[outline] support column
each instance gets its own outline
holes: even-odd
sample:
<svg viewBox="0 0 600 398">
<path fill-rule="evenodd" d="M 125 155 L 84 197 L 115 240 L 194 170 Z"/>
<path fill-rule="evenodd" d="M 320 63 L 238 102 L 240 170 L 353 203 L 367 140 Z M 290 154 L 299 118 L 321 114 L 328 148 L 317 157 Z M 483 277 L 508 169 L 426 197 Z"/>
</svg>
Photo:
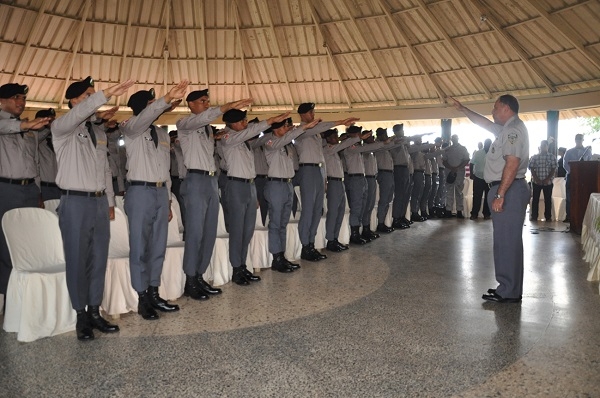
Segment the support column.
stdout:
<svg viewBox="0 0 600 398">
<path fill-rule="evenodd" d="M 549 110 L 547 113 L 547 140 L 554 139 L 554 143 L 549 145 L 549 152 L 556 156 L 557 154 L 558 125 L 559 117 L 559 111 L 553 110 Z"/>
<path fill-rule="evenodd" d="M 452 119 L 441 119 L 442 140 L 445 142 L 450 142 L 451 132 Z"/>
</svg>

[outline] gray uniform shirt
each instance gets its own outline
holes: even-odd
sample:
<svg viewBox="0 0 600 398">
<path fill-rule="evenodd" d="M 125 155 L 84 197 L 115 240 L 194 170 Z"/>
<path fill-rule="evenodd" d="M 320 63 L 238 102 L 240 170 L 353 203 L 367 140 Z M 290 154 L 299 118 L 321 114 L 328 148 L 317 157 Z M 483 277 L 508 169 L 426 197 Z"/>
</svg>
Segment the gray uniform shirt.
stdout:
<svg viewBox="0 0 600 398">
<path fill-rule="evenodd" d="M 378 170 L 377 167 L 377 163 L 374 154 L 371 152 L 363 152 L 362 155 L 365 172 L 365 175 L 370 176 L 374 176 L 376 175 Z"/>
<path fill-rule="evenodd" d="M 252 179 L 256 177 L 253 152 L 249 145 L 246 141 L 267 129 L 269 125 L 266 121 L 260 121 L 262 122 L 249 124 L 246 129 L 238 132 L 228 129 L 227 133 L 222 136 L 221 141 L 224 157 L 228 166 L 228 177 L 234 177 L 248 179 Z"/>
<path fill-rule="evenodd" d="M 323 148 L 323 152 L 325 160 L 327 176 L 337 178 L 344 178 L 344 173 L 341 156 L 342 155 L 340 152 L 360 141 L 360 137 L 352 137 L 346 139 L 338 144 L 326 144 Z"/>
<path fill-rule="evenodd" d="M 265 150 L 263 146 L 260 146 L 253 148 L 254 156 L 255 170 L 257 175 L 268 175 L 270 168 L 266 156 Z"/>
<path fill-rule="evenodd" d="M 173 163 L 175 163 L 176 171 L 171 170 L 171 173 L 175 172 L 178 178 L 183 179 L 187 176 L 187 169 L 184 163 L 184 157 L 183 150 L 180 144 L 180 142 L 176 142 L 173 146 L 172 150 L 175 161 L 171 163 L 171 167 L 173 167 Z"/>
<path fill-rule="evenodd" d="M 214 158 L 214 154 L 215 148 L 213 131 L 209 124 L 222 114 L 220 107 L 211 107 L 203 112 L 186 117 L 178 120 L 176 124 L 178 132 L 178 136 L 183 152 L 183 163 L 187 169 L 197 169 L 212 172 L 216 171 L 216 166 Z"/>
<path fill-rule="evenodd" d="M 217 140 L 215 148 L 216 152 L 219 159 L 219 168 L 222 170 L 227 171 L 228 169 L 228 165 L 223 152 L 223 147 L 222 140 Z"/>
<path fill-rule="evenodd" d="M 266 158 L 268 165 L 268 176 L 276 178 L 293 178 L 295 174 L 294 163 L 289 150 L 288 149 L 288 145 L 293 140 L 302 135 L 305 130 L 299 126 L 291 130 L 281 137 L 272 134 L 268 141 L 264 144 Z"/>
<path fill-rule="evenodd" d="M 299 158 L 299 163 L 324 163 L 325 161 L 323 153 L 322 138 L 319 134 L 336 126 L 334 122 L 320 122 L 313 128 L 306 130 L 306 132 L 296 139 L 295 143 Z M 302 125 L 307 123 L 301 123 Z"/>
<path fill-rule="evenodd" d="M 56 177 L 58 169 L 55 152 L 48 146 L 46 139 L 50 133 L 50 128 L 44 128 L 38 132 L 38 166 L 40 181 L 52 183 L 56 182 Z"/>
<path fill-rule="evenodd" d="M 450 166 L 455 167 L 459 166 L 461 163 L 468 162 L 470 159 L 469 153 L 465 147 L 459 143 L 447 147 L 444 155 L 445 159 Z"/>
<path fill-rule="evenodd" d="M 113 178 L 116 177 L 117 179 L 118 186 L 120 193 L 125 191 L 124 179 L 125 181 L 125 165 L 126 159 L 124 160 L 121 155 L 123 149 L 119 146 L 120 132 L 118 129 L 111 133 L 107 133 L 108 146 L 109 158 L 109 164 Z"/>
<path fill-rule="evenodd" d="M 362 153 L 367 152 L 371 152 L 375 150 L 379 149 L 383 147 L 383 142 L 374 142 L 374 143 L 359 145 L 361 144 L 355 144 L 349 147 L 344 150 L 344 155 L 346 162 L 347 170 L 348 174 L 365 174 L 365 168 L 362 157 Z"/>
<path fill-rule="evenodd" d="M 524 178 L 527 171 L 529 156 L 529 141 L 527 128 L 523 122 L 515 115 L 506 122 L 504 126 L 494 123 L 489 130 L 496 135 L 496 139 L 492 144 L 487 154 L 484 171 L 485 182 L 500 181 L 506 162 L 504 157 L 508 155 L 519 157 L 519 165 L 515 178 Z"/>
<path fill-rule="evenodd" d="M 15 179 L 27 179 L 37 177 L 37 167 L 35 159 L 37 144 L 36 133 L 31 131 L 23 133 L 21 137 L 21 130 L 20 126 L 21 122 L 8 112 L 0 111 L 0 177 Z"/>
<path fill-rule="evenodd" d="M 150 126 L 166 109 L 170 108 L 170 104 L 166 103 L 163 97 L 150 104 L 137 116 L 133 116 L 128 120 L 123 122 L 120 127 L 125 139 L 125 145 L 127 149 L 127 180 L 132 181 L 165 182 L 170 193 L 171 189 L 170 170 L 170 138 L 166 130 L 155 126 L 158 138 L 158 145 L 156 146 L 152 139 Z"/>
<path fill-rule="evenodd" d="M 103 92 L 99 91 L 73 107 L 69 112 L 55 120 L 51 125 L 51 129 L 58 168 L 56 183 L 61 189 L 91 192 L 105 190 L 110 207 L 115 205 L 111 171 L 108 162 L 108 150 L 104 124 L 98 125 L 92 121 L 92 128 L 95 134 L 97 143 L 95 148 L 85 123 L 91 116 L 93 120 L 95 111 L 108 101 Z"/>
<path fill-rule="evenodd" d="M 390 150 L 391 155 L 395 166 L 409 166 L 410 155 L 408 151 L 408 145 L 410 144 L 400 137 L 397 137 L 400 141 L 401 144 Z"/>
</svg>

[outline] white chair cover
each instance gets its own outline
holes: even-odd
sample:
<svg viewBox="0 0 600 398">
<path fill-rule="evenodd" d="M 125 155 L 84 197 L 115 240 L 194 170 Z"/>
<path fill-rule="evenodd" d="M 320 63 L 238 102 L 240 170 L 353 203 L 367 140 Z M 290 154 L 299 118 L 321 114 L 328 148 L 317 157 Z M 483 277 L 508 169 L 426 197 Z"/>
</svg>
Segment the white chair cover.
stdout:
<svg viewBox="0 0 600 398">
<path fill-rule="evenodd" d="M 177 215 L 177 223 L 179 230 L 180 233 L 183 233 L 184 231 L 183 221 L 182 218 L 180 205 L 174 193 L 171 197 L 171 206 L 173 213 Z"/>
<path fill-rule="evenodd" d="M 30 342 L 45 337 L 75 330 L 76 314 L 72 307 L 67 288 L 63 245 L 57 216 L 48 210 L 36 208 L 20 208 L 8 211 L 2 219 L 2 225 L 13 265 L 13 269 L 9 280 L 6 297 L 6 311 L 4 319 L 4 330 L 8 332 L 17 332 L 17 341 Z"/>
<path fill-rule="evenodd" d="M 168 234 L 167 245 L 161 278 L 161 284 L 159 288 L 159 293 L 162 298 L 168 300 L 175 300 L 179 298 L 183 295 L 185 284 L 185 275 L 183 267 L 184 243 L 179 232 L 178 215 L 176 211 L 172 211 L 173 217 L 168 224 Z"/>
<path fill-rule="evenodd" d="M 116 207 L 120 209 L 123 213 L 125 213 L 124 204 L 124 196 L 120 196 L 116 195 L 115 198 Z"/>
<path fill-rule="evenodd" d="M 258 212 L 255 222 L 255 228 L 254 233 L 249 245 L 247 263 L 248 270 L 263 268 L 270 268 L 272 260 L 272 255 L 269 251 L 268 238 L 268 226 L 269 220 L 268 215 L 265 222 L 266 227 L 262 225 L 262 220 Z"/>
<path fill-rule="evenodd" d="M 286 246 L 285 255 L 286 259 L 293 261 L 300 259 L 302 246 L 299 235 L 298 228 L 298 219 L 294 218 L 293 214 L 291 214 L 289 222 L 286 229 Z"/>
<path fill-rule="evenodd" d="M 57 209 L 60 203 L 60 199 L 50 199 L 52 200 L 48 200 L 44 201 L 44 208 L 49 211 L 50 211 L 55 214 L 57 214 Z"/>
<path fill-rule="evenodd" d="M 229 261 L 229 236 L 225 228 L 224 215 L 221 204 L 219 204 L 219 211 L 217 229 L 217 236 L 210 264 L 207 270 L 203 276 L 206 281 L 213 281 L 213 286 L 221 286 L 231 281 L 233 273 L 233 269 Z"/>
</svg>

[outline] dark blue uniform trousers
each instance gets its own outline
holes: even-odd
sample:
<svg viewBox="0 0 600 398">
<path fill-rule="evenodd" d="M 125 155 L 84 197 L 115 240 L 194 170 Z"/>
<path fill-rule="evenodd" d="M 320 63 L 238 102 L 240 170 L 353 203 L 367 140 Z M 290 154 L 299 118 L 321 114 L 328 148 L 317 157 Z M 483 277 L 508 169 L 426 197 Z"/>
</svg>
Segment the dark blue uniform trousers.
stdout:
<svg viewBox="0 0 600 398">
<path fill-rule="evenodd" d="M 326 240 L 330 241 L 338 239 L 345 212 L 346 202 L 346 197 L 344 181 L 328 180 L 327 187 L 327 203 L 326 226 Z"/>
<path fill-rule="evenodd" d="M 406 214 L 406 208 L 408 204 L 407 191 L 409 192 L 410 186 L 410 176 L 408 168 L 405 166 L 394 166 L 394 182 L 395 188 L 392 215 L 394 219 L 403 218 Z M 408 195 L 410 198 L 410 192 Z"/>
<path fill-rule="evenodd" d="M 298 226 L 300 238 L 302 245 L 307 245 L 314 242 L 319 223 L 322 215 L 324 196 L 324 182 L 321 168 L 314 166 L 301 166 L 299 169 L 299 182 L 301 194 L 301 209 L 302 209 Z"/>
<path fill-rule="evenodd" d="M 269 251 L 273 254 L 285 252 L 287 236 L 286 230 L 291 215 L 293 199 L 293 186 L 291 182 L 279 181 L 267 181 L 264 192 L 266 201 L 268 205 L 269 222 L 268 225 L 268 237 Z"/>
<path fill-rule="evenodd" d="M 367 195 L 363 211 L 362 218 L 362 225 L 365 226 L 370 225 L 371 216 L 375 205 L 377 184 L 375 176 L 366 176 L 367 191 Z"/>
<path fill-rule="evenodd" d="M 367 199 L 367 183 L 364 176 L 351 176 L 353 177 L 348 177 L 345 185 L 350 209 L 349 219 L 349 223 L 351 227 L 361 226 L 360 225 Z"/>
<path fill-rule="evenodd" d="M 389 208 L 390 204 L 394 197 L 394 173 L 387 171 L 379 171 L 377 176 L 377 180 L 379 188 L 379 198 L 377 214 L 378 222 L 380 224 L 384 224 Z"/>
<path fill-rule="evenodd" d="M 228 211 L 224 214 L 228 219 L 227 223 L 229 230 L 229 256 L 231 265 L 235 268 L 246 264 L 248 248 L 254 232 L 257 213 L 257 201 L 256 188 L 254 184 L 235 180 L 228 180 L 226 187 L 226 192 Z"/>
</svg>

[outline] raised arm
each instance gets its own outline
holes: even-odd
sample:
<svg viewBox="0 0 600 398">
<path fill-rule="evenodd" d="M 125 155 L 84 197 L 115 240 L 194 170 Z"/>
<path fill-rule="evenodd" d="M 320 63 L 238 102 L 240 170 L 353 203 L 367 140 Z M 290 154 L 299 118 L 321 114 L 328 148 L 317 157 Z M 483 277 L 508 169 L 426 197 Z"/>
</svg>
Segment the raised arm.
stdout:
<svg viewBox="0 0 600 398">
<path fill-rule="evenodd" d="M 472 122 L 485 129 L 497 135 L 503 127 L 498 125 L 479 113 L 475 112 L 461 104 L 459 101 L 451 97 L 449 99 L 456 110 L 460 111 L 468 117 Z"/>
</svg>

